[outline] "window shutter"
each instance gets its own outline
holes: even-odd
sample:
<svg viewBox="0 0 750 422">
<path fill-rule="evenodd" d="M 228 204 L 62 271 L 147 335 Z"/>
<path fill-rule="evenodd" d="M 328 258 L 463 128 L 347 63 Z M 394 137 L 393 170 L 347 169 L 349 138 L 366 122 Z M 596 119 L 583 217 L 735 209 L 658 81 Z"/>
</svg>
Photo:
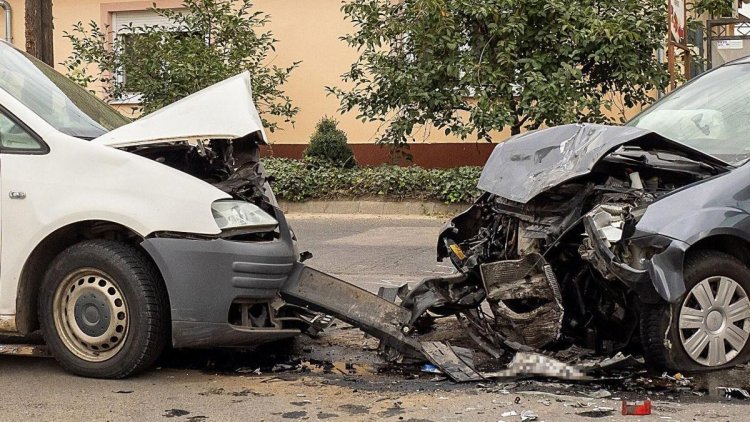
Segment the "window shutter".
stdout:
<svg viewBox="0 0 750 422">
<path fill-rule="evenodd" d="M 165 26 L 173 26 L 170 21 L 150 10 L 142 10 L 140 11 L 131 11 L 117 12 L 113 13 L 112 26 L 112 30 L 116 33 L 118 32 L 123 28 L 131 24 L 134 26 L 142 26 L 147 25 L 152 26 L 156 25 Z"/>
</svg>

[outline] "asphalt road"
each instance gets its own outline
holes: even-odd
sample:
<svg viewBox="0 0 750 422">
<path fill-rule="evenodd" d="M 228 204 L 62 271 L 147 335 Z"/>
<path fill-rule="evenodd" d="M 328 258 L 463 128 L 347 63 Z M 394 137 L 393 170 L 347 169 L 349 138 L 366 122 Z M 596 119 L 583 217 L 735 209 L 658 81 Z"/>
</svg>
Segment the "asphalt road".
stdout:
<svg viewBox="0 0 750 422">
<path fill-rule="evenodd" d="M 455 385 L 433 374 L 419 373 L 411 367 L 382 366 L 373 350 L 378 344 L 355 330 L 340 327 L 318 339 L 301 338 L 293 345 L 273 345 L 253 353 L 227 352 L 184 352 L 167 354 L 155 368 L 139 377 L 118 381 L 84 379 L 65 374 L 52 359 L 12 357 L 0 357 L 0 420 L 161 420 L 166 421 L 269 420 L 391 420 L 440 421 L 445 420 L 520 421 L 522 411 L 534 411 L 542 421 L 579 421 L 602 415 L 593 411 L 598 406 L 620 409 L 620 398 L 639 399 L 648 396 L 653 400 L 653 416 L 644 417 L 604 416 L 609 420 L 748 420 L 749 407 L 739 400 L 728 402 L 714 394 L 702 398 L 647 377 L 626 389 L 621 381 L 575 384 L 512 380 L 507 382 Z M 290 216 L 303 250 L 308 248 L 316 257 L 308 263 L 373 291 L 382 285 L 398 285 L 433 274 L 451 272 L 450 267 L 434 262 L 434 238 L 443 223 L 442 219 L 345 216 Z M 692 382 L 711 392 L 719 385 L 750 387 L 748 371 L 741 369 L 695 378 Z M 273 366 L 283 362 L 304 370 L 272 372 Z M 611 397 L 593 398 L 589 395 L 602 388 L 611 392 Z M 443 335 L 453 335 L 449 323 Z"/>
<path fill-rule="evenodd" d="M 352 216 L 292 215 L 291 220 L 293 229 L 297 235 L 301 252 L 307 250 L 313 253 L 313 258 L 305 263 L 376 293 L 380 286 L 399 286 L 408 282 L 417 282 L 426 277 L 454 272 L 449 262 L 436 262 L 436 243 L 437 235 L 447 219 L 388 216 Z"/>
</svg>

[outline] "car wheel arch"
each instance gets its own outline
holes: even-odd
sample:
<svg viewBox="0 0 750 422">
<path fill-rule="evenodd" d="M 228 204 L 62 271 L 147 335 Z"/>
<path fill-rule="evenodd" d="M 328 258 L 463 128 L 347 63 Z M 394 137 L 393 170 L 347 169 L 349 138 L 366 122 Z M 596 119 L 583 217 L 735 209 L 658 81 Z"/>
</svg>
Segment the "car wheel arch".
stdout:
<svg viewBox="0 0 750 422">
<path fill-rule="evenodd" d="M 686 292 L 683 272 L 686 264 L 691 257 L 705 251 L 713 251 L 722 252 L 738 259 L 750 267 L 750 241 L 747 234 L 738 229 L 722 227 L 717 227 L 713 229 L 686 241 L 679 241 L 674 239 L 670 247 L 661 253 L 654 256 L 649 265 L 649 274 L 654 288 L 662 300 L 671 303 L 678 301 Z"/>
<path fill-rule="evenodd" d="M 103 220 L 84 220 L 62 226 L 47 235 L 33 250 L 24 263 L 17 287 L 15 324 L 18 332 L 24 335 L 31 333 L 39 328 L 37 305 L 37 298 L 41 283 L 46 271 L 53 259 L 65 249 L 84 240 L 99 239 L 105 239 L 116 240 L 136 246 L 148 260 L 153 259 L 140 245 L 144 238 L 136 231 L 119 223 Z"/>
<path fill-rule="evenodd" d="M 750 240 L 737 233 L 729 233 L 722 231 L 723 232 L 713 233 L 700 239 L 692 244 L 687 250 L 685 256 L 685 260 L 695 253 L 702 251 L 716 251 L 725 253 L 736 258 L 750 266 Z"/>
</svg>

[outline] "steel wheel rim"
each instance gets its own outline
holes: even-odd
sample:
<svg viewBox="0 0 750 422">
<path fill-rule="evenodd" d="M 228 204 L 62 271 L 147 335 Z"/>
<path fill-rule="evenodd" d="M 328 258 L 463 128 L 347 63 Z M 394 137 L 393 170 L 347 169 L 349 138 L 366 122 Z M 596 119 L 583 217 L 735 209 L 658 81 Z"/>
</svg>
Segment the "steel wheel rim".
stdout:
<svg viewBox="0 0 750 422">
<path fill-rule="evenodd" d="M 733 279 L 723 276 L 713 276 L 703 280 L 692 288 L 685 297 L 680 312 L 678 322 L 681 343 L 683 348 L 692 360 L 704 366 L 720 366 L 732 361 L 744 348 L 750 336 L 750 301 L 745 290 Z"/>
<path fill-rule="evenodd" d="M 112 277 L 97 269 L 91 268 L 83 268 L 68 274 L 58 286 L 53 299 L 53 317 L 57 333 L 67 349 L 81 359 L 91 362 L 102 362 L 115 356 L 122 348 L 128 335 L 129 319 L 130 314 L 127 302 L 119 287 Z"/>
</svg>

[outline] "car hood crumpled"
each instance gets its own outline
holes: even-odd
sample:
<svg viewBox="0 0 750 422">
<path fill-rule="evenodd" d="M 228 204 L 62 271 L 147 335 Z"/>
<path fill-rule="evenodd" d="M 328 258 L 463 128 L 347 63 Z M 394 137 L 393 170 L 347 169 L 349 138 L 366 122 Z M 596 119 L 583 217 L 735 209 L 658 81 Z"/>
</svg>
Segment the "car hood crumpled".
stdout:
<svg viewBox="0 0 750 422">
<path fill-rule="evenodd" d="M 600 159 L 624 143 L 636 142 L 649 147 L 660 147 L 683 152 L 688 156 L 713 164 L 727 166 L 724 162 L 685 145 L 665 138 L 651 131 L 634 127 L 591 124 L 570 124 L 525 133 L 514 137 L 496 146 L 483 170 L 478 184 L 478 188 L 516 202 L 526 203 L 539 194 L 566 181 L 589 173 Z"/>
<path fill-rule="evenodd" d="M 261 120 L 252 98 L 251 80 L 249 72 L 245 72 L 210 86 L 133 122 L 111 131 L 93 140 L 92 142 L 115 147 L 121 147 L 182 140 L 207 139 L 236 139 L 259 131 L 264 143 L 266 138 Z"/>
</svg>

